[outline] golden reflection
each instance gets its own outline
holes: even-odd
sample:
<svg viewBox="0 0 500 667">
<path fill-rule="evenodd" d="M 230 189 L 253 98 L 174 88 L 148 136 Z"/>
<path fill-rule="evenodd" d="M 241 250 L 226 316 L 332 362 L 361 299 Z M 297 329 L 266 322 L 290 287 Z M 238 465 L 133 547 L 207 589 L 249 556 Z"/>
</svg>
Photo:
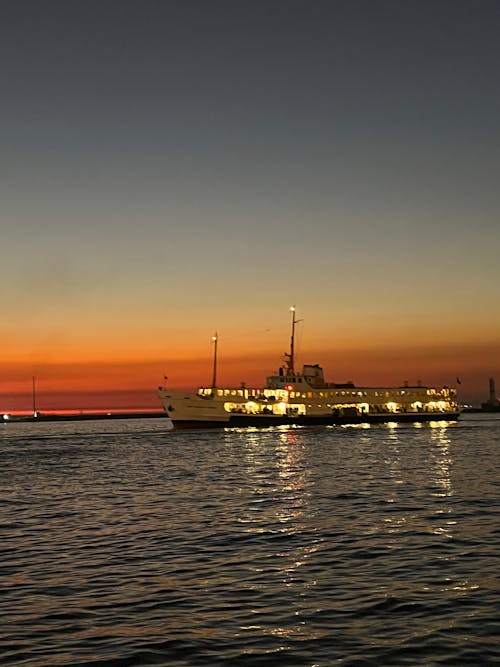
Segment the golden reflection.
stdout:
<svg viewBox="0 0 500 667">
<path fill-rule="evenodd" d="M 281 428 L 274 428 L 272 432 L 264 434 L 262 430 L 247 431 L 245 435 L 245 455 L 248 477 L 252 485 L 252 494 L 256 499 L 252 504 L 251 511 L 239 520 L 248 524 L 248 532 L 265 532 L 272 524 L 281 526 L 280 532 L 294 531 L 299 520 L 303 514 L 308 495 L 305 491 L 306 484 L 307 466 L 304 460 L 304 447 L 299 440 L 297 429 L 286 426 Z"/>
<path fill-rule="evenodd" d="M 286 430 L 279 433 L 279 439 L 282 444 L 288 445 L 290 444 L 295 445 L 297 442 L 297 434 L 295 428 L 287 428 Z"/>
<path fill-rule="evenodd" d="M 397 516 L 393 517 L 385 517 L 383 522 L 387 524 L 387 533 L 390 534 L 398 533 L 405 529 L 408 522 L 407 517 L 403 516 Z M 388 502 L 395 502 L 392 500 Z"/>
<path fill-rule="evenodd" d="M 431 440 L 435 447 L 433 452 L 435 469 L 434 480 L 436 484 L 442 490 L 433 494 L 439 497 L 445 497 L 453 495 L 453 491 L 450 471 L 452 463 L 452 459 L 450 449 L 450 440 L 447 428 L 448 422 L 430 422 L 434 425 L 431 429 Z"/>
<path fill-rule="evenodd" d="M 257 625 L 241 626 L 241 630 L 252 631 L 257 631 L 264 635 L 270 635 L 280 637 L 284 639 L 288 638 L 300 640 L 313 640 L 318 639 L 330 633 L 328 630 L 313 630 L 306 622 L 302 621 L 288 627 L 270 627 Z M 289 650 L 289 647 L 281 646 L 266 651 L 266 653 L 274 653 Z"/>
<path fill-rule="evenodd" d="M 451 473 L 451 469 L 453 461 L 450 449 L 450 440 L 448 430 L 450 422 L 440 421 L 442 422 L 431 422 L 431 441 L 434 446 L 432 450 L 433 475 L 432 480 L 436 488 L 431 495 L 439 499 L 445 499 L 453 496 L 454 492 L 452 484 Z M 447 518 L 450 512 L 449 507 L 441 507 L 433 513 L 437 520 L 435 525 L 433 526 L 432 533 L 437 536 L 451 539 L 454 534 L 454 528 L 458 523 L 454 520 Z"/>
<path fill-rule="evenodd" d="M 396 428 L 389 428 L 387 431 L 388 446 L 386 450 L 387 454 L 383 462 L 387 465 L 390 476 L 394 484 L 401 485 L 405 482 L 402 478 L 401 463 L 401 455 L 399 447 L 399 435 Z M 394 502 L 396 498 L 394 494 L 392 494 L 386 498 L 386 502 Z"/>
<path fill-rule="evenodd" d="M 431 509 L 429 516 L 422 516 L 417 512 L 391 515 L 384 518 L 386 530 L 390 535 L 407 530 L 418 524 L 420 528 L 437 537 L 447 539 L 452 539 L 457 522 L 450 517 L 450 505 L 442 502 L 454 495 L 451 472 L 453 464 L 451 451 L 450 428 L 453 422 L 437 421 L 428 424 L 424 429 L 418 450 L 410 451 L 405 449 L 402 431 L 400 443 L 395 430 L 389 433 L 388 439 L 391 446 L 387 448 L 385 460 L 393 485 L 392 490 L 384 500 L 388 503 L 397 503 L 406 483 L 418 485 L 421 494 L 427 497 L 428 505 Z"/>
<path fill-rule="evenodd" d="M 475 591 L 481 587 L 477 584 L 473 583 L 467 579 L 458 582 L 449 577 L 445 578 L 445 584 L 438 588 L 443 592 L 455 594 L 460 597 L 463 594 Z M 425 586 L 422 590 L 428 591 L 433 590 L 430 586 Z"/>
<path fill-rule="evenodd" d="M 242 630 L 251 631 L 255 630 L 278 637 L 300 639 L 314 639 L 317 633 L 301 618 L 305 610 L 303 603 L 307 598 L 307 592 L 317 585 L 316 579 L 304 573 L 311 572 L 309 564 L 322 544 L 311 526 L 309 498 L 310 498 L 309 483 L 310 467 L 307 458 L 308 449 L 302 438 L 300 429 L 288 426 L 280 429 L 275 428 L 264 436 L 261 430 L 258 434 L 247 433 L 245 446 L 247 472 L 253 498 L 241 519 L 246 524 L 244 529 L 247 534 L 262 536 L 266 551 L 266 560 L 270 568 L 254 565 L 253 571 L 270 572 L 281 588 L 288 591 L 297 606 L 290 610 L 290 620 L 266 627 L 241 626 Z M 274 539 L 277 533 L 282 537 L 278 540 Z M 305 537 L 310 531 L 311 537 Z M 294 539 L 297 534 L 301 539 Z"/>
</svg>

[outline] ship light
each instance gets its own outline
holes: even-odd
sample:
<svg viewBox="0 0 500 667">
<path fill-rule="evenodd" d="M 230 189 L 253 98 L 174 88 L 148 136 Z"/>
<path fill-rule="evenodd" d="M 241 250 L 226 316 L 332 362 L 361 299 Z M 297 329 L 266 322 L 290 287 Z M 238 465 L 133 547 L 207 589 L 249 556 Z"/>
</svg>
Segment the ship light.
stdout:
<svg viewBox="0 0 500 667">
<path fill-rule="evenodd" d="M 397 404 L 394 402 L 388 402 L 386 405 L 387 409 L 391 412 L 395 412 L 397 408 Z"/>
<path fill-rule="evenodd" d="M 288 385 L 284 388 L 288 391 L 294 390 L 293 389 L 293 385 Z"/>
<path fill-rule="evenodd" d="M 10 415 L 8 414 L 3 414 L 3 419 L 6 421 L 10 419 Z"/>
</svg>

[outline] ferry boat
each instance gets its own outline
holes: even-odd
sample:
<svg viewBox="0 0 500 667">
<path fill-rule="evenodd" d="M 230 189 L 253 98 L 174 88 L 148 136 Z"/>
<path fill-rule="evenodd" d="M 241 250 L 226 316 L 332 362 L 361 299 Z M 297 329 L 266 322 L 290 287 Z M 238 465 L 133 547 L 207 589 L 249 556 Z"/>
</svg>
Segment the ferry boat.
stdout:
<svg viewBox="0 0 500 667">
<path fill-rule="evenodd" d="M 290 351 L 285 356 L 285 365 L 279 368 L 278 374 L 267 377 L 265 386 L 252 388 L 243 384 L 238 387 L 219 387 L 216 382 L 217 372 L 217 334 L 212 338 L 214 345 L 212 385 L 198 388 L 195 393 L 172 391 L 166 386 L 158 386 L 158 395 L 161 403 L 174 428 L 238 427 L 245 426 L 266 426 L 287 424 L 304 425 L 344 425 L 349 424 L 399 422 L 426 422 L 438 420 L 456 420 L 459 415 L 456 389 L 447 387 L 440 388 L 424 386 L 420 383 L 414 386 L 406 384 L 399 387 L 357 387 L 351 381 L 342 383 L 326 382 L 322 367 L 318 364 L 304 364 L 301 372 L 295 371 L 295 329 L 298 322 L 295 307 L 291 307 Z"/>
</svg>

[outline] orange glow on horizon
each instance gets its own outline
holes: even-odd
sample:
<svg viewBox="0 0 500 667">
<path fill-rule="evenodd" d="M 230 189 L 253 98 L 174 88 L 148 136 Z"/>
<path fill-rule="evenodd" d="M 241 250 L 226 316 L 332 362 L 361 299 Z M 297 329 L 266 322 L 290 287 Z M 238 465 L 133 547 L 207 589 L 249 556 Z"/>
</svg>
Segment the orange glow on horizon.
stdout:
<svg viewBox="0 0 500 667">
<path fill-rule="evenodd" d="M 156 388 L 164 382 L 164 376 L 168 376 L 168 385 L 174 389 L 191 390 L 201 385 L 210 385 L 212 370 L 210 336 L 202 351 L 198 348 L 193 356 L 182 356 L 178 349 L 172 348 L 174 353 L 154 358 L 133 361 L 113 358 L 111 354 L 92 360 L 80 357 L 76 362 L 28 361 L 3 363 L 0 368 L 0 411 L 31 408 L 32 377 L 36 377 L 36 390 L 39 409 L 134 408 L 158 408 Z M 500 344 L 491 343 L 482 345 L 464 344 L 383 348 L 378 345 L 363 348 L 323 349 L 316 347 L 306 354 L 298 347 L 295 367 L 300 368 L 303 363 L 318 363 L 323 366 L 327 381 L 342 382 L 352 380 L 357 386 L 401 386 L 404 382 L 454 386 L 459 376 L 461 384 L 459 388 L 463 402 L 480 402 L 487 398 L 488 377 L 500 377 L 500 367 L 492 365 L 491 361 L 500 359 Z M 261 386 L 267 375 L 276 374 L 284 359 L 275 350 L 255 349 L 246 355 L 236 354 L 232 345 L 219 350 L 218 379 L 220 385 L 237 386 L 243 381 L 249 386 Z"/>
</svg>

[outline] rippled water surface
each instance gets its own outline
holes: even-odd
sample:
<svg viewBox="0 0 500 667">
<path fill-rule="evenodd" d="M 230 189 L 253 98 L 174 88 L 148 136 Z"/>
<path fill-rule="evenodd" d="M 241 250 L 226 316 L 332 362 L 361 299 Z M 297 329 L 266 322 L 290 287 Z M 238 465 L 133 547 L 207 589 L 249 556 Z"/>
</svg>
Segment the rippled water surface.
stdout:
<svg viewBox="0 0 500 667">
<path fill-rule="evenodd" d="M 454 424 L 313 428 L 171 432 L 163 419 L 0 425 L 0 663 L 30 667 L 50 665 L 319 665 L 351 666 L 378 665 L 500 665 L 500 418 L 471 415 Z"/>
</svg>

